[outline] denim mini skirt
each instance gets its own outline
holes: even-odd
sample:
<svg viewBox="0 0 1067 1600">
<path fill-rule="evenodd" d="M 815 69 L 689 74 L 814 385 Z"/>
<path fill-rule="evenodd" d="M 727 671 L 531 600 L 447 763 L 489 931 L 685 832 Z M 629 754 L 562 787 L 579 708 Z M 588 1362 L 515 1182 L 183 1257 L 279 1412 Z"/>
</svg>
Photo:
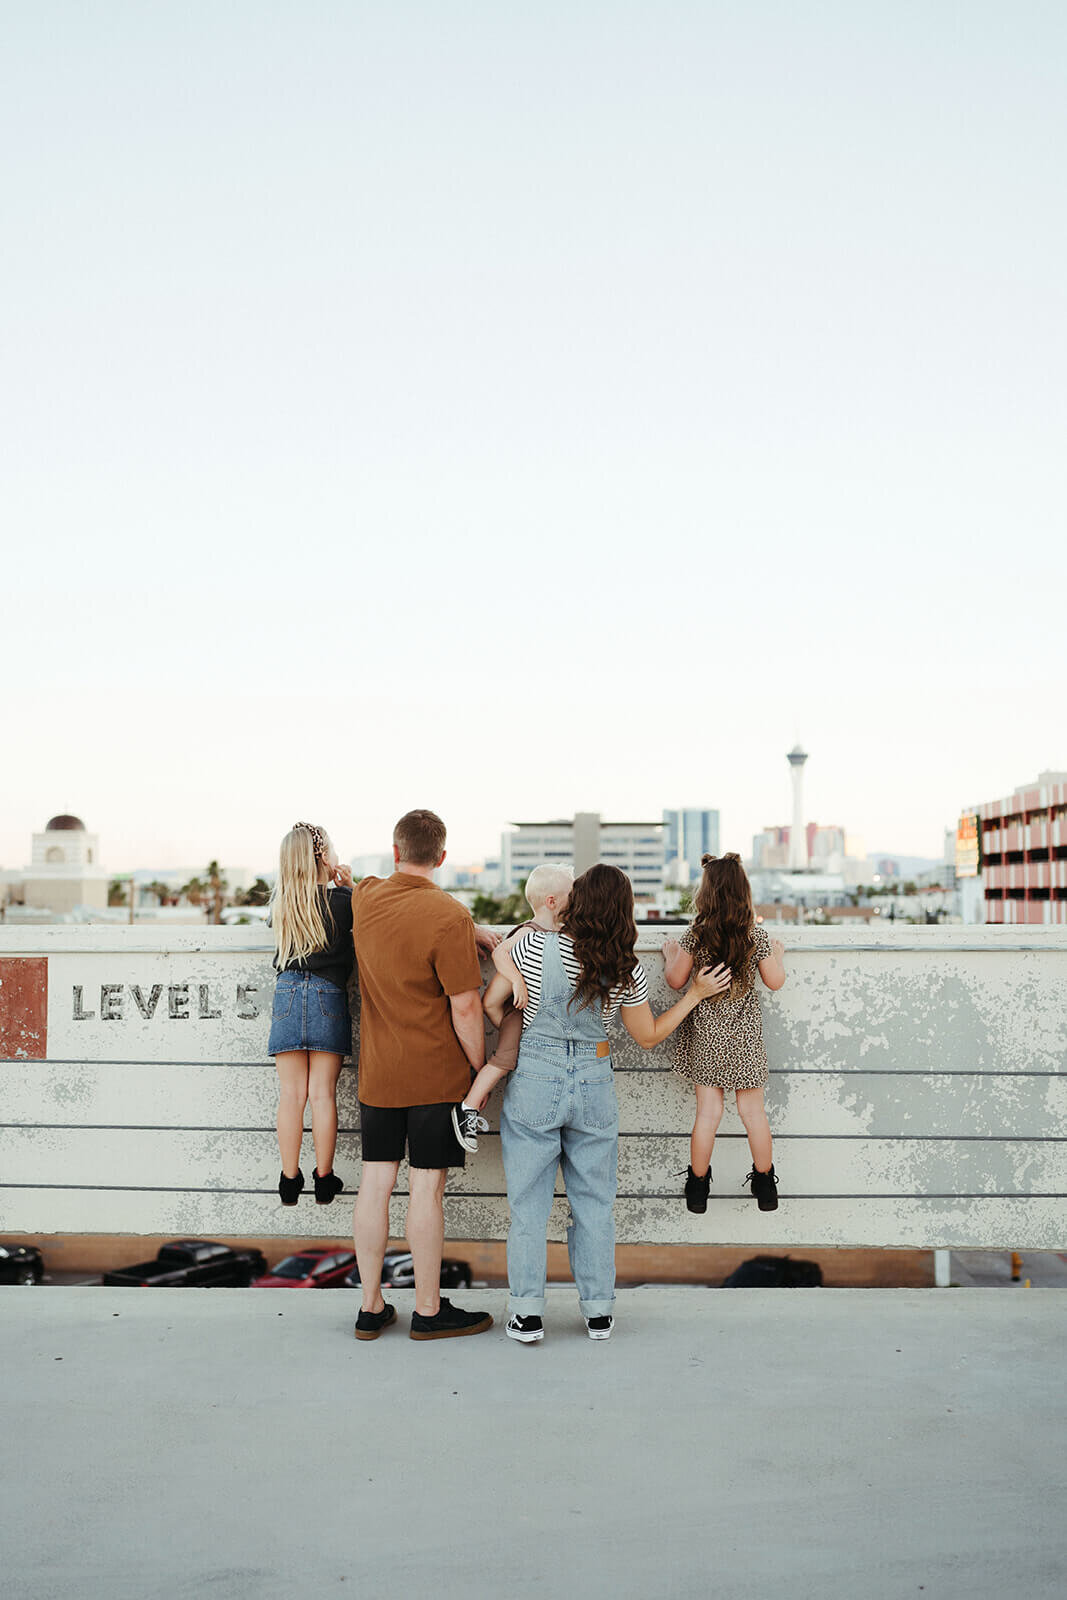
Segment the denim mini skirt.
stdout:
<svg viewBox="0 0 1067 1600">
<path fill-rule="evenodd" d="M 272 1009 L 272 1018 L 267 1050 L 270 1055 L 300 1050 L 329 1052 L 345 1056 L 352 1050 L 352 1028 L 346 993 L 337 985 L 313 973 L 294 970 L 278 973 Z"/>
</svg>

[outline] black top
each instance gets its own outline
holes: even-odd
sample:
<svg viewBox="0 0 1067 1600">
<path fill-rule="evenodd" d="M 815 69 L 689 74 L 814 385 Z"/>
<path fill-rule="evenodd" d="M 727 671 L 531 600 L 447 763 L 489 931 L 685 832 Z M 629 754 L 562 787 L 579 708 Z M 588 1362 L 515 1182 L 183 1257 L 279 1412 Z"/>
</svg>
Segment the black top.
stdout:
<svg viewBox="0 0 1067 1600">
<path fill-rule="evenodd" d="M 331 886 L 324 891 L 332 922 L 332 934 L 327 945 L 304 959 L 289 961 L 283 970 L 309 971 L 345 990 L 354 966 L 353 923 L 351 899 L 352 893 L 350 888 Z M 327 917 L 327 929 L 331 925 Z M 273 963 L 277 967 L 277 955 Z"/>
</svg>

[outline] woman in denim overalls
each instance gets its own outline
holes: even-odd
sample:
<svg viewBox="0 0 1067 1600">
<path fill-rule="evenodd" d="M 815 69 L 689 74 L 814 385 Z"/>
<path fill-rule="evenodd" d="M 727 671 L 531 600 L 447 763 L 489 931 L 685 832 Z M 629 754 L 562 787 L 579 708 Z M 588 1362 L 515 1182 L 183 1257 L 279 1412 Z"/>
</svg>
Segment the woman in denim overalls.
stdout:
<svg viewBox="0 0 1067 1600">
<path fill-rule="evenodd" d="M 548 1224 L 557 1168 L 561 1167 L 571 1214 L 567 1234 L 570 1263 L 590 1338 L 605 1339 L 611 1336 L 615 1296 L 614 1211 L 617 1179 L 618 1113 L 606 1024 L 620 1007 L 625 1028 L 647 1050 L 662 1042 L 701 1001 L 727 989 L 730 977 L 720 968 L 699 974 L 685 997 L 657 1019 L 650 1010 L 645 973 L 633 955 L 636 939 L 631 884 L 618 868 L 600 864 L 576 879 L 558 934 L 534 928 L 515 946 L 507 963 L 520 996 L 528 981 L 541 992 L 528 1006 L 518 1063 L 505 1088 L 501 1118 L 501 1140 L 511 1218 L 507 1247 L 510 1295 L 507 1334 L 522 1343 L 543 1339 Z"/>
</svg>

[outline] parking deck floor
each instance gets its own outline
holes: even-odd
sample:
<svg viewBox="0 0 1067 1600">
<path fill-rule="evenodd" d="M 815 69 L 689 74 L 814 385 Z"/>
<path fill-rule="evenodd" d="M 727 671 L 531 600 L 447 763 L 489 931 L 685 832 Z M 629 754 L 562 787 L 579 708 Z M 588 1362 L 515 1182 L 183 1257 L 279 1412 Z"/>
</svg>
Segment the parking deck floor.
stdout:
<svg viewBox="0 0 1067 1600">
<path fill-rule="evenodd" d="M 503 1337 L 504 1292 L 466 1291 L 456 1301 L 491 1308 L 499 1323 L 487 1336 L 426 1344 L 406 1338 L 411 1292 L 393 1294 L 402 1320 L 374 1344 L 353 1341 L 355 1294 L 280 1291 L 77 1289 L 0 1293 L 0 1347 L 4 1376 L 4 1600 L 278 1600 L 319 1596 L 696 1597 L 797 1600 L 984 1600 L 1061 1598 L 1067 1585 L 1064 1329 L 1067 1290 L 732 1290 L 651 1287 L 621 1291 L 614 1339 L 589 1342 L 571 1288 L 550 1289 L 544 1344 L 521 1348 Z"/>
</svg>

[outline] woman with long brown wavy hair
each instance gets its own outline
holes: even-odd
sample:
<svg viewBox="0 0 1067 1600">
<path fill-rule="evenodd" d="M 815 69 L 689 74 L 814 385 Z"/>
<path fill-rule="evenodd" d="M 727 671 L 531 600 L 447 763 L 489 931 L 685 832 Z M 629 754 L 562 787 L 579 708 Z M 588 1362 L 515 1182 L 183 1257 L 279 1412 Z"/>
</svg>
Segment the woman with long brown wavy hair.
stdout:
<svg viewBox="0 0 1067 1600">
<path fill-rule="evenodd" d="M 723 961 L 734 975 L 726 993 L 697 1007 L 675 1038 L 675 1069 L 694 1085 L 697 1103 L 685 1191 L 688 1210 L 705 1213 L 711 1181 L 711 1156 L 727 1089 L 735 1090 L 738 1113 L 746 1129 L 753 1165 L 746 1180 L 762 1211 L 777 1209 L 777 1177 L 774 1170 L 772 1139 L 763 1099 L 768 1072 L 757 977 L 771 991 L 780 988 L 785 980 L 782 943 L 771 940 L 755 917 L 750 884 L 737 853 L 702 857 L 703 877 L 695 897 L 695 919 L 680 941 L 666 940 L 663 949 L 666 982 L 677 990 L 687 982 L 695 962 Z"/>
<path fill-rule="evenodd" d="M 511 1218 L 507 1249 L 510 1296 L 507 1335 L 526 1344 L 543 1338 L 548 1223 L 557 1171 L 561 1166 L 571 1214 L 567 1237 L 569 1257 L 590 1339 L 607 1339 L 612 1332 L 615 1294 L 614 1205 L 617 1181 L 618 1113 L 607 1024 L 618 1010 L 627 1032 L 646 1050 L 664 1041 L 700 1002 L 726 990 L 730 975 L 722 968 L 700 972 L 686 996 L 658 1018 L 650 1011 L 646 974 L 635 958 L 636 933 L 631 882 L 618 868 L 600 863 L 576 879 L 557 933 L 532 927 L 506 955 L 501 947 L 493 956 L 499 970 L 511 978 L 524 1021 L 518 1063 L 505 1088 L 501 1117 L 501 1140 Z"/>
</svg>

